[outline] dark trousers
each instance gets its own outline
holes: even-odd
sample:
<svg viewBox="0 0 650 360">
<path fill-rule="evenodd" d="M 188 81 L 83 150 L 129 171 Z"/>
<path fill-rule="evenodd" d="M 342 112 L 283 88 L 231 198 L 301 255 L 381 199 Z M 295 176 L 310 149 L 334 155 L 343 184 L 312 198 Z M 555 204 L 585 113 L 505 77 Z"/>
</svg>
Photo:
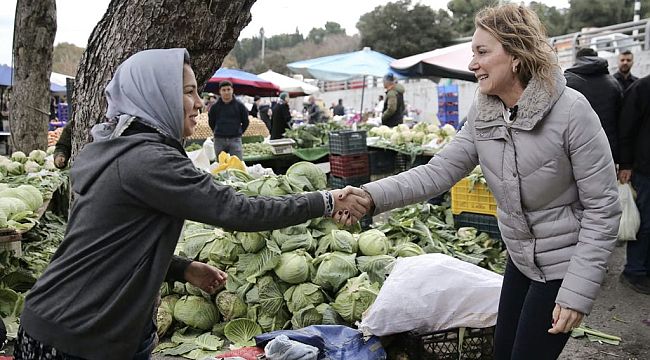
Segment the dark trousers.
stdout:
<svg viewBox="0 0 650 360">
<path fill-rule="evenodd" d="M 627 258 L 624 270 L 625 275 L 632 276 L 644 276 L 649 275 L 650 267 L 650 177 L 634 172 L 632 178 L 632 184 L 637 193 L 636 204 L 640 214 L 641 222 L 639 230 L 637 234 L 637 240 L 627 241 Z"/>
<path fill-rule="evenodd" d="M 562 280 L 554 280 L 543 283 L 530 280 L 517 269 L 510 259 L 508 259 L 501 292 L 495 336 L 495 347 L 494 360 L 545 360 L 557 359 L 569 338 L 569 334 L 549 334 L 548 330 L 552 327 L 552 312 L 555 306 L 555 300 L 560 287 Z"/>
</svg>

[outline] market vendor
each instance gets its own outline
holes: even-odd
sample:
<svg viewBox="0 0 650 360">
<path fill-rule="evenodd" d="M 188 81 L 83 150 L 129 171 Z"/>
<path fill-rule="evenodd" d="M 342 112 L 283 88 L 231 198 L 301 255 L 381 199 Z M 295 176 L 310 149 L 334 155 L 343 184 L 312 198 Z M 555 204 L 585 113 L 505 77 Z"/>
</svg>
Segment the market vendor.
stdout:
<svg viewBox="0 0 650 360">
<path fill-rule="evenodd" d="M 154 49 L 136 53 L 120 65 L 106 89 L 108 107 L 106 115 L 109 121 L 92 127 L 93 142 L 88 144 L 79 152 L 71 172 L 72 191 L 75 195 L 65 236 L 46 270 L 27 295 L 14 350 L 15 360 L 50 359 L 149 359 L 157 335 L 152 316 L 158 292 L 164 279 L 188 282 L 211 294 L 223 286 L 227 276 L 223 271 L 206 264 L 172 256 L 186 219 L 238 231 L 252 232 L 276 229 L 299 224 L 313 218 L 339 213 L 358 219 L 368 203 L 358 190 L 354 196 L 339 199 L 342 190 L 311 192 L 280 197 L 247 197 L 231 187 L 216 184 L 211 175 L 196 169 L 180 143 L 194 132 L 202 103 L 197 91 L 198 86 L 185 49 Z"/>
<path fill-rule="evenodd" d="M 244 104 L 234 97 L 233 84 L 227 80 L 219 82 L 219 91 L 220 97 L 212 107 L 208 113 L 209 126 L 214 131 L 214 149 L 217 156 L 223 151 L 240 159 L 243 159 L 243 152 L 242 135 L 249 126 L 248 110 Z"/>
<path fill-rule="evenodd" d="M 384 102 L 382 114 L 382 124 L 390 127 L 394 127 L 402 123 L 405 109 L 404 96 L 405 89 L 402 85 L 397 83 L 395 77 L 392 73 L 390 73 L 384 76 L 383 81 L 384 88 L 386 89 L 386 99 Z"/>
<path fill-rule="evenodd" d="M 64 169 L 68 164 L 71 155 L 72 143 L 71 145 L 72 137 L 72 133 L 74 126 L 74 120 L 69 120 L 65 126 L 56 144 L 53 156 L 54 160 L 54 165 L 59 169 Z"/>
<path fill-rule="evenodd" d="M 279 99 L 278 101 L 272 110 L 272 119 L 271 139 L 281 139 L 283 135 L 286 130 L 291 128 L 291 112 L 287 101 L 289 97 L 287 92 L 283 92 L 279 95 Z"/>
</svg>

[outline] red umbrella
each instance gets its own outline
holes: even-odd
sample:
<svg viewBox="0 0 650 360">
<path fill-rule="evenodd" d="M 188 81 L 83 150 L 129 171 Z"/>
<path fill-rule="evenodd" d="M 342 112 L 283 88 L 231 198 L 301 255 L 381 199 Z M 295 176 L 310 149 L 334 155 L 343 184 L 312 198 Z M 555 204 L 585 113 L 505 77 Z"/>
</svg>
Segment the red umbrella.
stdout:
<svg viewBox="0 0 650 360">
<path fill-rule="evenodd" d="M 218 86 L 221 81 L 228 80 L 233 84 L 234 93 L 237 95 L 262 96 L 276 96 L 281 92 L 278 86 L 253 74 L 239 70 L 231 69 L 221 68 L 209 79 L 204 88 L 204 91 L 206 91 L 218 93 Z"/>
</svg>

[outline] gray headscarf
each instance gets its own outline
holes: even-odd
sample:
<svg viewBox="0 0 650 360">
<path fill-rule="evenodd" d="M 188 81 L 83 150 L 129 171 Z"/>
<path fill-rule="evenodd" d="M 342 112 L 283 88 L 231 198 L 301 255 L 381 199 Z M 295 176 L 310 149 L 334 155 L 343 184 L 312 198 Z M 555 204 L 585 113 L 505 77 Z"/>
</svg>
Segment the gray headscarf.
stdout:
<svg viewBox="0 0 650 360">
<path fill-rule="evenodd" d="M 106 116 L 110 121 L 93 126 L 91 133 L 95 142 L 113 139 L 121 135 L 136 117 L 143 123 L 155 129 L 162 134 L 180 142 L 182 138 L 184 115 L 182 95 L 183 91 L 183 67 L 184 59 L 189 59 L 189 55 L 186 49 L 180 48 L 172 49 L 156 49 L 141 51 L 131 56 L 120 65 L 106 88 L 105 92 L 108 103 Z"/>
</svg>

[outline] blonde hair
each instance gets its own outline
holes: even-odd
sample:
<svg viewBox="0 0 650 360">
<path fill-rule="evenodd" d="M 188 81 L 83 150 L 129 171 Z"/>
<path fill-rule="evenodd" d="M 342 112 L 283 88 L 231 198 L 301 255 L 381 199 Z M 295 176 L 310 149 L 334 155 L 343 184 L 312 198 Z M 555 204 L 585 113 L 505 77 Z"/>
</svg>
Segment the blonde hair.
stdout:
<svg viewBox="0 0 650 360">
<path fill-rule="evenodd" d="M 485 8 L 477 13 L 474 20 L 475 26 L 486 31 L 496 38 L 502 45 L 505 51 L 519 60 L 520 64 L 516 70 L 518 79 L 526 86 L 533 77 L 540 79 L 549 90 L 554 90 L 554 73 L 559 67 L 556 55 L 547 41 L 546 31 L 544 26 L 539 19 L 535 12 L 526 7 L 514 4 L 506 4 L 498 6 Z"/>
</svg>

